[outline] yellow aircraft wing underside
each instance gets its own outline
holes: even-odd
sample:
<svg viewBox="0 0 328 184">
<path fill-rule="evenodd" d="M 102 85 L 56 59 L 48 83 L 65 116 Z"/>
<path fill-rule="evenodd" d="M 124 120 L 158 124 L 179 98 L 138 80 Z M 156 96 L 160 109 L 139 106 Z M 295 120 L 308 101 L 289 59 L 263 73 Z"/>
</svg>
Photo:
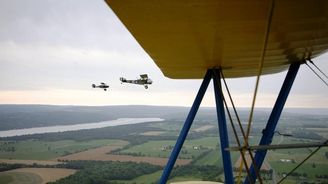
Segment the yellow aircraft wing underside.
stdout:
<svg viewBox="0 0 328 184">
<path fill-rule="evenodd" d="M 286 69 L 290 63 L 302 61 L 306 58 L 313 58 L 325 52 L 328 48 L 328 0 L 275 0 L 266 47 L 264 45 L 269 19 L 269 14 L 271 6 L 271 0 L 105 0 L 122 22 L 143 48 L 150 56 L 165 75 L 170 78 L 181 79 L 192 79 L 203 78 L 207 69 L 215 67 L 222 67 L 226 77 L 244 77 L 257 75 L 261 61 L 261 54 L 265 52 L 262 75 L 280 72 Z"/>
</svg>

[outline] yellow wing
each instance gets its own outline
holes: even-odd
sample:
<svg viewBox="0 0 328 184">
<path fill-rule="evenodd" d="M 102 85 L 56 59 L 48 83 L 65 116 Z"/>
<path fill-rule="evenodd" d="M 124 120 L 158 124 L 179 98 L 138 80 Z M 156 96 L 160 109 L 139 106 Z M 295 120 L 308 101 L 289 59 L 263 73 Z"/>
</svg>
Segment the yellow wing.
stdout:
<svg viewBox="0 0 328 184">
<path fill-rule="evenodd" d="M 196 78 L 203 78 L 207 69 L 221 66 L 225 73 L 226 77 L 241 77 L 257 75 L 264 42 L 270 7 L 271 0 L 152 0 L 105 0 L 131 33 L 167 77 L 183 79 Z M 276 0 L 264 58 L 262 74 L 276 73 L 285 70 L 291 62 L 301 61 L 305 58 L 313 58 L 328 50 L 328 0 Z"/>
</svg>

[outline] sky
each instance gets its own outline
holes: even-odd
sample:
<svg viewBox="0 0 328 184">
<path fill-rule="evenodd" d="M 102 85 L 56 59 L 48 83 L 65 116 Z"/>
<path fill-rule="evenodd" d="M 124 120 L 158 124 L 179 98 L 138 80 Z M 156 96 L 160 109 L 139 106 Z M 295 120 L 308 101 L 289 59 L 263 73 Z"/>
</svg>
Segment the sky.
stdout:
<svg viewBox="0 0 328 184">
<path fill-rule="evenodd" d="M 27 1 L 15 0 L 0 0 L 0 104 L 42 104 L 65 105 L 161 105 L 172 106 L 191 106 L 202 80 L 177 80 L 166 78 L 152 60 L 131 35 L 103 0 L 67 0 L 63 1 L 47 0 L 31 0 Z M 328 108 L 328 89 L 306 66 L 302 65 L 286 104 L 287 107 L 301 107 Z M 256 107 L 269 107 L 273 106 L 286 72 L 277 74 L 262 76 L 259 85 L 259 93 L 256 103 Z M 227 81 L 237 106 L 242 107 L 250 107 L 255 85 L 255 76 L 246 78 L 230 79 Z M 154 82 L 146 91 L 143 86 L 124 84 L 120 83 L 119 78 L 123 77 L 135 79 L 145 72 Z M 211 83 L 201 106 L 215 106 L 214 95 Z M 320 68 L 328 74 L 328 53 L 313 60 Z M 91 88 L 91 83 L 107 82 L 111 87 L 108 92 Z"/>
</svg>

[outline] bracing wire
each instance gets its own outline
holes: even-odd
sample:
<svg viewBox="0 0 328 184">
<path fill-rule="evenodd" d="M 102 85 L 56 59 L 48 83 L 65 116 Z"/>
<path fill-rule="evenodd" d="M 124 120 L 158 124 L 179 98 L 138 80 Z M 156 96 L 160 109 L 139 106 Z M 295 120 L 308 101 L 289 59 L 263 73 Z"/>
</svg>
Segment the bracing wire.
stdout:
<svg viewBox="0 0 328 184">
<path fill-rule="evenodd" d="M 328 79 L 327 73 L 326 75 L 310 58 L 308 61 L 317 68 L 318 71 Z"/>
<path fill-rule="evenodd" d="M 241 147 L 241 144 L 234 124 L 233 121 L 231 114 L 226 101 L 221 87 L 221 95 L 226 109 L 226 110 L 232 127 L 235 138 L 239 147 Z M 246 171 L 247 173 L 247 177 L 250 183 L 255 183 L 252 179 L 250 173 L 247 161 L 244 154 L 243 153 L 242 149 L 239 150 L 241 154 L 242 160 L 244 162 Z M 215 75 L 216 79 L 217 78 L 217 74 L 215 70 L 214 69 Z M 220 76 L 222 73 L 222 71 L 220 67 Z M 222 79 L 224 80 L 223 76 Z M 226 89 L 228 90 L 227 87 Z M 221 86 L 221 84 L 219 85 Z"/>
<path fill-rule="evenodd" d="M 266 51 L 269 35 L 269 34 L 271 27 L 272 20 L 274 7 L 275 3 L 275 0 L 272 0 L 271 2 L 269 14 L 268 21 L 267 25 L 264 39 L 263 48 L 259 65 L 255 88 L 252 102 L 251 111 L 249 117 L 247 130 L 246 135 L 246 137 L 247 139 L 250 133 L 251 124 L 253 116 L 256 99 L 257 95 L 260 78 L 263 69 L 264 59 Z"/>
<path fill-rule="evenodd" d="M 315 71 L 312 67 L 305 62 L 305 63 L 317 77 L 328 87 L 328 83 Z"/>
<path fill-rule="evenodd" d="M 237 119 L 238 124 L 241 130 L 242 136 L 243 134 L 244 142 L 246 138 L 246 135 L 243 127 L 242 126 L 241 121 L 238 114 L 234 103 L 232 97 L 228 86 L 226 82 L 225 77 L 221 68 L 220 72 L 221 70 L 221 74 L 225 87 L 227 92 L 230 100 L 230 102 L 232 106 Z"/>
<path fill-rule="evenodd" d="M 302 165 L 317 152 L 321 149 L 322 146 L 323 145 L 319 146 L 312 152 L 301 162 L 293 169 L 288 173 L 287 173 L 285 177 L 284 177 L 279 181 L 276 183 L 279 184 L 283 181 L 292 173 Z M 326 144 L 328 143 L 328 140 L 327 140 L 323 143 Z"/>
<path fill-rule="evenodd" d="M 285 180 L 288 176 L 296 170 L 302 165 L 309 159 L 317 152 L 321 149 L 322 145 L 320 146 L 319 146 L 312 152 L 301 162 L 294 168 L 289 172 L 287 173 L 285 177 L 284 177 L 279 181 L 276 183 L 279 184 Z M 305 63 L 316 76 L 328 87 L 328 83 L 312 68 L 309 64 L 305 62 Z M 324 76 L 328 79 L 328 77 L 318 66 L 314 64 L 312 60 L 309 59 L 309 62 L 316 67 L 317 70 Z M 328 143 L 328 140 L 326 140 L 323 145 Z"/>
<path fill-rule="evenodd" d="M 271 27 L 272 20 L 274 9 L 275 4 L 275 0 L 271 0 L 271 3 L 269 9 L 269 13 L 267 25 L 265 35 L 263 44 L 263 48 L 261 56 L 261 59 L 259 64 L 259 68 L 256 80 L 255 88 L 252 102 L 251 109 L 248 121 L 245 144 L 248 143 L 248 139 L 250 132 L 253 116 L 256 99 L 257 95 L 260 78 L 261 74 L 262 74 L 264 59 L 266 51 L 269 35 L 269 34 Z M 239 172 L 241 172 L 243 167 L 242 162 L 239 169 Z"/>
<path fill-rule="evenodd" d="M 225 77 L 222 68 L 220 68 L 220 74 L 222 77 L 226 90 L 230 100 L 230 102 L 233 108 L 238 124 L 242 134 L 245 146 L 246 147 L 248 147 L 248 142 L 246 141 L 246 137 L 244 129 L 242 126 L 241 121 L 237 112 L 236 107 L 232 98 L 229 88 L 225 79 Z M 255 162 L 255 160 L 252 151 L 249 149 L 246 150 L 248 151 L 252 162 L 254 167 L 255 171 L 256 174 L 259 179 L 260 183 L 262 183 L 263 182 L 261 176 L 260 177 L 260 172 Z M 236 183 L 240 183 L 241 176 L 241 172 L 239 172 L 238 178 L 238 182 Z M 241 150 L 241 156 L 244 157 L 244 150 Z M 234 129 L 234 127 L 233 122 L 232 122 L 231 123 Z M 245 166 L 248 170 L 248 166 L 246 165 Z M 229 113 L 230 113 L 228 108 L 227 111 Z M 226 108 L 227 106 L 226 102 L 225 100 Z M 252 183 L 252 180 L 249 181 Z M 237 134 L 237 133 L 238 132 L 234 133 Z M 239 145 L 238 145 L 239 147 L 241 146 Z M 224 100 L 224 97 L 223 98 Z M 232 118 L 231 120 L 232 121 Z"/>
<path fill-rule="evenodd" d="M 240 148 L 241 144 L 238 137 L 236 129 L 233 122 L 231 114 L 227 105 L 227 103 L 224 98 L 223 98 L 226 109 L 227 112 L 229 117 L 230 121 L 235 137 L 235 138 L 237 142 L 237 144 Z M 240 151 L 243 163 L 245 164 L 245 168 L 247 173 L 247 178 L 251 184 L 255 183 L 252 179 L 250 174 L 249 167 L 247 161 L 245 157 L 245 154 L 243 154 L 243 150 L 242 149 L 238 150 Z"/>
</svg>

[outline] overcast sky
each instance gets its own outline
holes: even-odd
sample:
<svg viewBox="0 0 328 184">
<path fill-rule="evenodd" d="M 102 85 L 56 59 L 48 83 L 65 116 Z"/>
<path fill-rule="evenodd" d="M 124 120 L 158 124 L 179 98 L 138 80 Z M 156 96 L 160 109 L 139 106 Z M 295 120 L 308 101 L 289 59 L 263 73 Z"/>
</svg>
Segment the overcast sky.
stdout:
<svg viewBox="0 0 328 184">
<path fill-rule="evenodd" d="M 190 106 L 193 101 L 202 80 L 174 80 L 164 77 L 159 69 L 152 60 L 143 50 L 110 9 L 102 0 L 67 0 L 63 1 L 47 0 L 31 0 L 27 1 L 15 0 L 0 0 L 0 104 L 56 104 L 79 105 L 127 105 L 132 104 L 155 105 Z M 328 107 L 328 89 L 304 64 L 300 70 L 287 103 L 287 107 Z M 272 106 L 282 83 L 286 72 L 261 77 L 259 95 L 256 107 L 268 107 Z M 255 83 L 255 77 L 227 80 L 238 106 L 250 107 Z M 124 84 L 120 84 L 119 77 L 134 78 L 146 72 L 154 82 L 147 91 L 141 86 Z M 204 106 L 215 106 L 212 84 L 209 89 L 202 104 Z M 314 60 L 322 69 L 328 73 L 328 53 Z M 109 92 L 91 88 L 91 83 L 107 82 L 110 86 Z"/>
</svg>

